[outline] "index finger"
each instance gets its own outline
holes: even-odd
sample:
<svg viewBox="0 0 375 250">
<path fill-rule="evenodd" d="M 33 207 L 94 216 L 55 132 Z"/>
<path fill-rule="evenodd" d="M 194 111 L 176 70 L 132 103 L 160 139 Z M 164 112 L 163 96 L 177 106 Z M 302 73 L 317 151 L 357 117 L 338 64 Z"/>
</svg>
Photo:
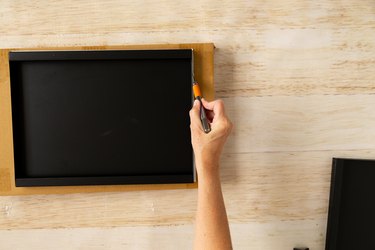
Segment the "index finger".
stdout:
<svg viewBox="0 0 375 250">
<path fill-rule="evenodd" d="M 202 99 L 202 103 L 204 107 L 208 110 L 209 110 L 213 111 L 215 115 L 223 115 L 221 114 L 225 113 L 224 104 L 222 100 L 220 99 L 210 102 L 208 102 L 204 99 Z"/>
</svg>

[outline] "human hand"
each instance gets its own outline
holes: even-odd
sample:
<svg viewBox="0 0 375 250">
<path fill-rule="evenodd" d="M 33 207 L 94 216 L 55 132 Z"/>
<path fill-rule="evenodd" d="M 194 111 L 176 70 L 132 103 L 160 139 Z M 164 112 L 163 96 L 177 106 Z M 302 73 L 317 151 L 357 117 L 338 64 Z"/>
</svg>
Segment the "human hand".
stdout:
<svg viewBox="0 0 375 250">
<path fill-rule="evenodd" d="M 210 102 L 208 102 L 202 98 L 202 103 L 206 111 L 206 115 L 210 122 L 211 127 L 211 131 L 207 134 L 203 131 L 200 116 L 200 102 L 196 99 L 192 108 L 190 111 L 191 129 L 192 146 L 194 150 L 196 164 L 198 175 L 201 175 L 207 172 L 212 173 L 218 173 L 220 156 L 224 145 L 233 126 L 225 112 L 223 100 L 217 100 Z"/>
</svg>

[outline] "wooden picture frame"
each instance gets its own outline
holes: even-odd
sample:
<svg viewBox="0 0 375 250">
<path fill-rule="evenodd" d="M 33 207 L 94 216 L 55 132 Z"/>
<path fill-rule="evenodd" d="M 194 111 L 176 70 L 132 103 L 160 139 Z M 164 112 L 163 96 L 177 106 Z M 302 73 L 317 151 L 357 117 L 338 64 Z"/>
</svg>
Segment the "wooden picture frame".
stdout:
<svg viewBox="0 0 375 250">
<path fill-rule="evenodd" d="M 194 71 L 196 80 L 200 83 L 203 94 L 207 100 L 214 100 L 213 64 L 214 46 L 212 43 L 197 43 L 195 44 L 139 45 L 109 46 L 90 46 L 68 47 L 33 48 L 11 49 L 4 49 L 0 50 L 0 195 L 17 195 L 40 194 L 60 194 L 73 193 L 96 192 L 109 192 L 139 190 L 173 189 L 184 188 L 193 188 L 197 187 L 197 183 L 183 184 L 153 184 L 131 185 L 103 185 L 81 186 L 58 186 L 36 187 L 15 187 L 15 181 L 13 147 L 12 124 L 9 64 L 9 51 L 41 51 L 64 50 L 105 50 L 156 49 L 194 49 Z"/>
</svg>

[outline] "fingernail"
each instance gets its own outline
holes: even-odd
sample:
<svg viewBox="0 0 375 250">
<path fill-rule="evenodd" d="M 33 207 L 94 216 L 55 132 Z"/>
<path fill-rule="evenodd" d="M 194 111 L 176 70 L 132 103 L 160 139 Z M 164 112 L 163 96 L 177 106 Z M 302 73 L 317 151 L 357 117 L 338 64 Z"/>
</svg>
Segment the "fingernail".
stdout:
<svg viewBox="0 0 375 250">
<path fill-rule="evenodd" d="M 193 106 L 199 105 L 198 104 L 199 101 L 198 100 L 194 100 Z"/>
</svg>

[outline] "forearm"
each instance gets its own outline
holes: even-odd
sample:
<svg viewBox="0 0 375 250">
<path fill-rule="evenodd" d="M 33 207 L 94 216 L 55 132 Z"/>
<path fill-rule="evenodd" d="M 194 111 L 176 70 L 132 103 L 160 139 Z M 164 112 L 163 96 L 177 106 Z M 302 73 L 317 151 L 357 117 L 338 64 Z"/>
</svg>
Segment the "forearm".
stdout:
<svg viewBox="0 0 375 250">
<path fill-rule="evenodd" d="M 229 227 L 221 187 L 218 166 L 211 166 L 207 167 L 205 166 L 198 169 L 205 169 L 204 172 L 198 172 L 199 187 L 198 188 L 198 205 L 196 219 L 195 239 L 194 248 L 197 249 L 232 249 Z"/>
<path fill-rule="evenodd" d="M 192 140 L 198 177 L 198 199 L 194 248 L 206 250 L 215 249 L 232 249 L 229 227 L 221 188 L 219 170 L 219 160 L 225 142 L 232 128 L 232 124 L 225 113 L 223 101 L 219 100 L 208 102 L 202 99 L 201 103 L 196 100 L 190 112 L 191 124 Z M 211 123 L 211 132 L 207 134 L 203 131 L 200 116 L 201 108 L 200 104 L 204 106 L 206 114 Z"/>
</svg>

